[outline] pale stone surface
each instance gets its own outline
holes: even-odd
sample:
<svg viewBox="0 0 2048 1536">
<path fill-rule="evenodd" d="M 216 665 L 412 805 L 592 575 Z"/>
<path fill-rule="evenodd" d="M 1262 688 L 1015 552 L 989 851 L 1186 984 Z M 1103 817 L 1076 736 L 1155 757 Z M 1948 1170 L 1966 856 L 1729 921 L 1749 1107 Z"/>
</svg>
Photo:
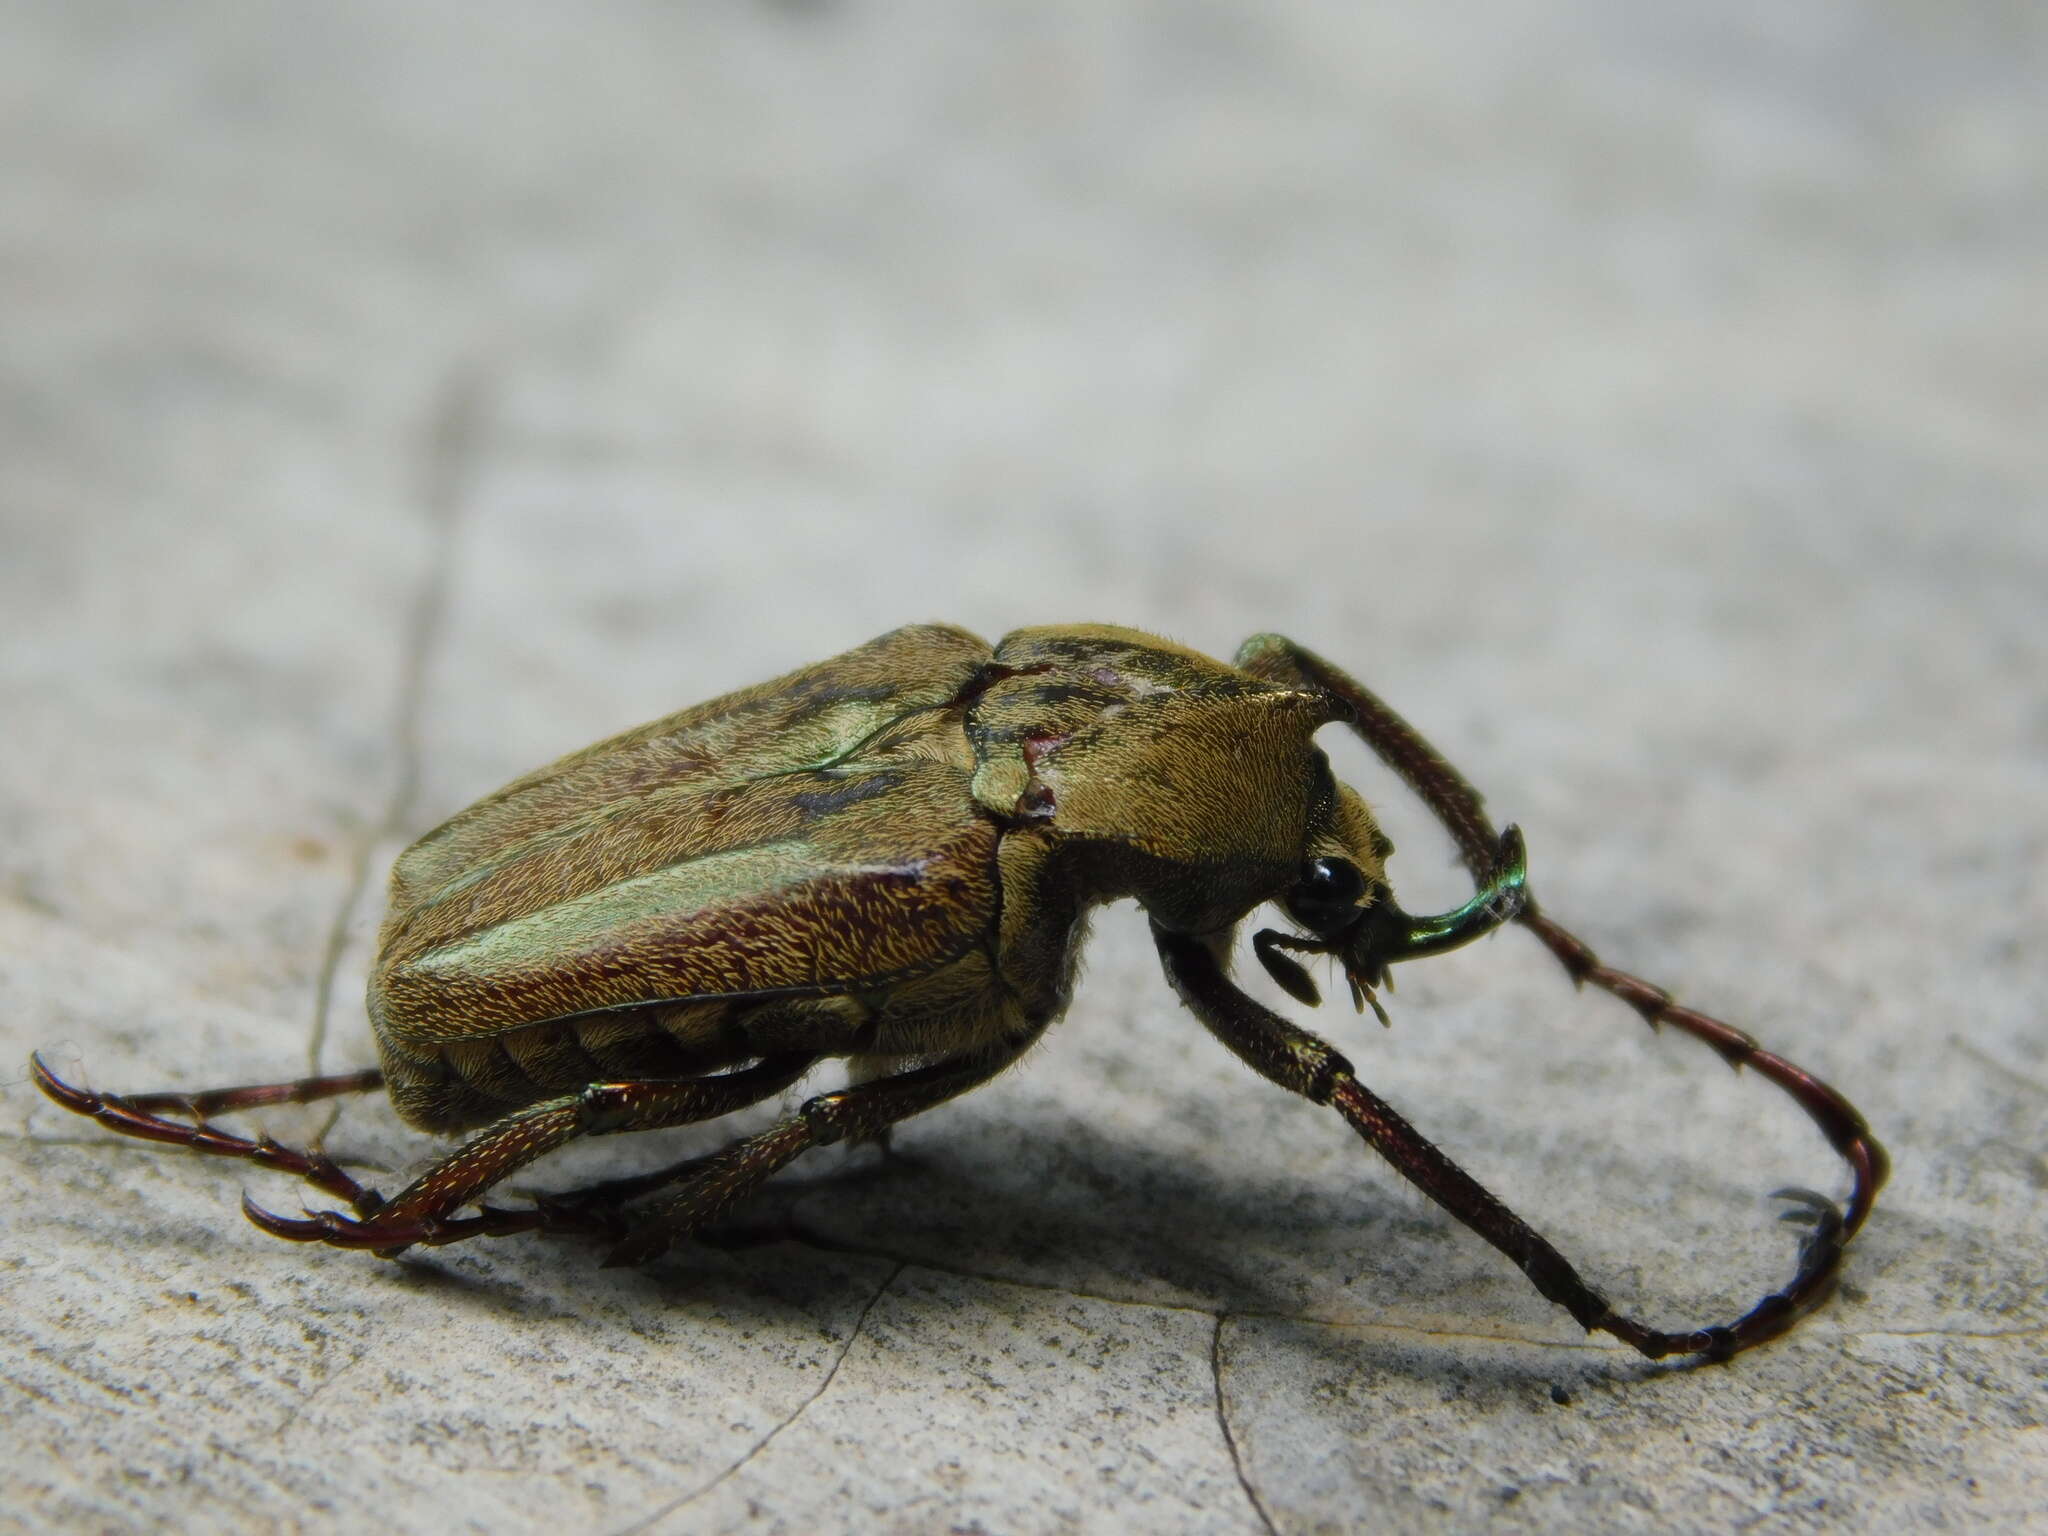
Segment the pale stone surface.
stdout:
<svg viewBox="0 0 2048 1536">
<path fill-rule="evenodd" d="M 1725 1368 L 1661 1370 L 1578 1332 L 1499 1258 L 1393 1179 L 1335 1121 L 1252 1080 L 1176 1008 L 1129 908 L 1103 914 L 1074 1016 L 1013 1076 L 904 1130 L 901 1166 L 824 1153 L 762 1201 L 785 1240 L 611 1272 L 562 1242 L 483 1242 L 396 1263 L 275 1243 L 235 1214 L 238 1191 L 291 1210 L 288 1180 L 99 1134 L 8 1077 L 0 1250 L 0 1524 L 25 1529 L 1245 1531 L 2014 1525 L 2039 1512 L 2048 1460 L 2048 1041 L 2039 939 L 2048 923 L 2048 448 L 2048 137 L 2041 16 L 2024 5 L 1419 10 L 1372 20 L 1341 6 L 1102 5 L 8 8 L 0 73 L 0 1053 L 126 1089 L 258 1080 L 370 1060 L 358 998 L 385 867 L 404 840 L 507 777 L 607 732 L 923 617 L 1001 630 L 1073 617 L 1157 626 L 1214 651 L 1280 627 L 1350 663 L 1418 720 L 1530 836 L 1537 887 L 1607 954 L 1750 1026 L 1856 1098 L 1898 1165 L 1836 1300 L 1789 1339 Z M 1760 1197 L 1780 1183 L 1838 1184 L 1826 1149 L 1783 1100 L 1567 985 L 1523 936 L 1405 973 L 1390 1035 L 1332 1008 L 1319 1019 L 1382 1090 L 1617 1293 L 1669 1324 L 1724 1317 L 1788 1273 L 1791 1245 Z M 1357 751 L 1331 743 L 1392 827 L 1408 906 L 1458 897 L 1444 844 Z M 377 1102 L 346 1107 L 328 1144 L 390 1176 L 430 1150 Z M 576 1150 L 530 1188 L 715 1144 L 710 1131 Z M 328 1123 L 310 1109 L 261 1117 L 286 1140 Z"/>
</svg>

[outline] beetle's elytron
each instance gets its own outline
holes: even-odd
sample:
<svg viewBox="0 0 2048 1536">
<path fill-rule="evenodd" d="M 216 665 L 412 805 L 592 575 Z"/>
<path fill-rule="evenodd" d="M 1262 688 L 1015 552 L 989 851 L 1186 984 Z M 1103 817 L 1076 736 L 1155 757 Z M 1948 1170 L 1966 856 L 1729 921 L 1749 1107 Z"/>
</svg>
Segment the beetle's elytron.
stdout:
<svg viewBox="0 0 2048 1536">
<path fill-rule="evenodd" d="M 1514 1261 L 1548 1299 L 1649 1355 L 1729 1355 L 1781 1332 L 1825 1295 L 1887 1172 L 1884 1151 L 1843 1096 L 1734 1028 L 1673 1003 L 1664 991 L 1606 966 L 1527 896 L 1520 834 L 1494 831 L 1474 790 L 1408 725 L 1345 673 L 1279 636 L 1254 637 L 1229 666 L 1150 635 L 1098 625 L 1016 631 L 993 647 L 956 627 L 912 625 L 825 662 L 618 735 L 506 786 L 429 833 L 399 858 L 368 999 L 383 1070 L 211 1093 L 116 1097 L 65 1084 L 35 1061 L 43 1091 L 113 1130 L 286 1169 L 351 1206 L 298 1220 L 244 1208 L 275 1235 L 393 1254 L 410 1246 L 537 1230 L 608 1237 L 611 1263 L 642 1263 L 712 1220 L 809 1147 L 867 1137 L 992 1078 L 1014 1062 L 1067 1007 L 1089 910 L 1127 896 L 1144 906 L 1172 988 L 1222 1043 L 1273 1082 L 1336 1110 L 1407 1178 Z M 1661 1332 L 1618 1312 L 1551 1246 L 1358 1081 L 1345 1057 L 1239 991 L 1227 971 L 1237 925 L 1270 902 L 1299 930 L 1256 934 L 1256 956 L 1294 998 L 1319 1001 L 1296 952 L 1335 956 L 1361 1009 L 1393 963 L 1450 949 L 1513 919 L 1533 931 L 1572 974 L 1754 1069 L 1798 1100 L 1853 1171 L 1847 1213 L 1808 1191 L 1785 1191 L 1808 1230 L 1795 1279 L 1728 1326 Z M 512 1171 L 577 1138 L 702 1122 L 781 1093 L 828 1057 L 850 1060 L 854 1082 L 711 1158 L 512 1209 L 479 1204 Z M 222 1131 L 209 1115 L 382 1087 L 416 1128 L 481 1132 L 386 1201 L 324 1156 Z M 1426 801 L 1454 837 L 1480 888 L 1469 904 L 1437 918 L 1404 914 L 1385 883 L 1389 846 L 1360 797 L 1334 780 L 1313 733 L 1345 722 Z"/>
</svg>

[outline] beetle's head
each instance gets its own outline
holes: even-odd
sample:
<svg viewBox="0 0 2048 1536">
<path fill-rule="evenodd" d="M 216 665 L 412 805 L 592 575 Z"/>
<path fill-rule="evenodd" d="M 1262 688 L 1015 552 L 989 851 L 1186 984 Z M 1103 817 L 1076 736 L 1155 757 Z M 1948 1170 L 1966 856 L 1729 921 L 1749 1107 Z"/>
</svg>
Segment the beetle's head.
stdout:
<svg viewBox="0 0 2048 1536">
<path fill-rule="evenodd" d="M 1325 812 L 1311 828 L 1309 844 L 1293 883 L 1277 901 L 1302 932 L 1298 936 L 1267 929 L 1254 935 L 1254 952 L 1277 983 L 1293 997 L 1312 1006 L 1321 1002 L 1314 980 L 1293 954 L 1326 954 L 1337 958 L 1359 1012 L 1369 1004 L 1384 1025 L 1388 1020 L 1375 989 L 1388 983 L 1387 967 L 1395 962 L 1440 953 L 1467 943 L 1516 917 L 1525 903 L 1526 858 L 1519 829 L 1510 826 L 1501 838 L 1492 869 L 1482 875 L 1480 892 L 1459 908 L 1439 915 L 1417 916 L 1406 913 L 1394 901 L 1384 875 L 1384 859 L 1391 848 L 1354 792 L 1338 784 Z"/>
</svg>

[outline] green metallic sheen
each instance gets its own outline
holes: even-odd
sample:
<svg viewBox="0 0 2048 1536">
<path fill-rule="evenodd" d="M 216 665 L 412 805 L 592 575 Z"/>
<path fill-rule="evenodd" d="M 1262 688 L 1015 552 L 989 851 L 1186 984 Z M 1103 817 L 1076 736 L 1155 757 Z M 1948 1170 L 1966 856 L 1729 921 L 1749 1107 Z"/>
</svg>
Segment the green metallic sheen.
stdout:
<svg viewBox="0 0 2048 1536">
<path fill-rule="evenodd" d="M 1388 898 L 1366 919 L 1363 941 L 1357 945 L 1358 969 L 1375 982 L 1386 965 L 1442 953 L 1463 946 L 1516 918 L 1527 900 L 1526 850 L 1519 829 L 1509 828 L 1503 838 L 1496 865 L 1477 894 L 1463 905 L 1445 914 L 1417 917 L 1404 913 Z"/>
</svg>

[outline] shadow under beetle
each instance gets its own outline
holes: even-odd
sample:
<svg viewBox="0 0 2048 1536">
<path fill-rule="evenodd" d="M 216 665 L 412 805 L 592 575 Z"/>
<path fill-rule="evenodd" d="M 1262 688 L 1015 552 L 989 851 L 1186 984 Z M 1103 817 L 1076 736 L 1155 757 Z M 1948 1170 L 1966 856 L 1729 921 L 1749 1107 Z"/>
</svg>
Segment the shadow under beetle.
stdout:
<svg viewBox="0 0 2048 1536">
<path fill-rule="evenodd" d="M 1652 1358 L 1684 1353 L 1723 1358 L 1780 1333 L 1825 1296 L 1887 1173 L 1887 1157 L 1852 1104 L 1810 1073 L 1640 979 L 1606 966 L 1527 895 L 1520 833 L 1494 831 L 1476 792 L 1402 719 L 1342 671 L 1279 636 L 1255 636 L 1228 666 L 1154 636 L 1105 626 L 1025 629 L 991 646 L 961 629 L 907 626 L 830 660 L 624 733 L 514 782 L 424 836 L 398 859 L 368 999 L 383 1070 L 203 1093 L 112 1096 L 64 1084 L 36 1059 L 35 1081 L 55 1101 L 116 1131 L 288 1170 L 353 1208 L 288 1219 L 243 1202 L 250 1219 L 277 1236 L 380 1252 L 532 1230 L 594 1235 L 612 1242 L 608 1263 L 643 1263 L 713 1220 L 809 1147 L 868 1137 L 988 1080 L 1016 1061 L 1067 1006 L 1089 909 L 1128 896 L 1143 905 L 1173 990 L 1222 1043 L 1269 1080 L 1336 1111 L 1409 1180 L 1515 1262 L 1545 1297 Z M 1570 973 L 1756 1071 L 1794 1097 L 1853 1171 L 1847 1212 L 1808 1190 L 1780 1191 L 1807 1232 L 1794 1278 L 1731 1324 L 1667 1333 L 1618 1312 L 1548 1243 L 1359 1082 L 1345 1057 L 1239 991 L 1227 974 L 1237 924 L 1262 904 L 1278 904 L 1298 932 L 1260 931 L 1252 947 L 1279 985 L 1306 1004 L 1320 999 L 1297 954 L 1334 956 L 1362 1010 L 1393 964 L 1459 946 L 1512 919 L 1532 930 Z M 514 1170 L 577 1138 L 705 1121 L 781 1093 L 828 1056 L 850 1059 L 853 1082 L 714 1156 L 507 1209 L 479 1202 Z M 389 1200 L 366 1189 L 323 1154 L 227 1133 L 210 1115 L 382 1088 L 408 1123 L 433 1133 L 484 1129 Z M 1396 906 L 1384 876 L 1390 844 L 1311 739 L 1327 723 L 1345 722 L 1432 808 L 1456 841 L 1479 892 L 1453 913 L 1415 918 Z"/>
</svg>

